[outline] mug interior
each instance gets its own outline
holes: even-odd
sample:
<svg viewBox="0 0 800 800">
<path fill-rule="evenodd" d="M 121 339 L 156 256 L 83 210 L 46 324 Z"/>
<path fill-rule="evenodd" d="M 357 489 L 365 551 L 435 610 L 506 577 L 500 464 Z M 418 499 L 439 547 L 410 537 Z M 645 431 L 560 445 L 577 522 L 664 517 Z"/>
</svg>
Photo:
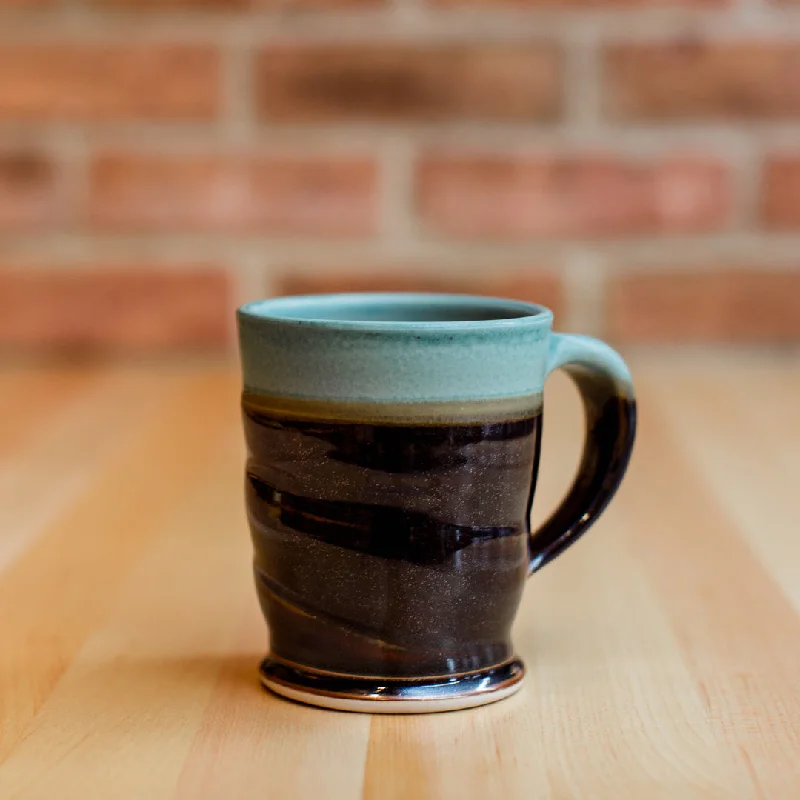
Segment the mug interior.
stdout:
<svg viewBox="0 0 800 800">
<path fill-rule="evenodd" d="M 487 323 L 536 317 L 548 313 L 544 307 L 520 301 L 465 295 L 413 294 L 397 293 L 393 294 L 355 294 L 298 296 L 272 299 L 249 304 L 241 309 L 246 313 L 259 317 L 301 322 L 340 322 L 357 324 L 382 323 Z"/>
</svg>

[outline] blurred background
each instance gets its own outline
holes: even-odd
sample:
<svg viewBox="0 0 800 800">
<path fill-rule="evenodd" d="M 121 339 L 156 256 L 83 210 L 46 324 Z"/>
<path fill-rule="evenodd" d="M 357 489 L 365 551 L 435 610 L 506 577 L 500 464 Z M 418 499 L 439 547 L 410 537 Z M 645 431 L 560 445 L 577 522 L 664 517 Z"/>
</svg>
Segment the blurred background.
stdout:
<svg viewBox="0 0 800 800">
<path fill-rule="evenodd" d="M 800 0 L 0 0 L 0 786 L 0 798 L 300 797 L 319 786 L 318 796 L 380 796 L 385 788 L 445 798 L 453 774 L 472 797 L 490 774 L 508 799 L 519 785 L 555 796 L 624 797 L 799 797 L 800 583 L 797 507 L 800 466 Z M 242 497 L 244 446 L 239 414 L 234 308 L 272 294 L 356 290 L 427 290 L 506 295 L 553 307 L 557 329 L 601 336 L 630 356 L 641 412 L 632 470 L 598 528 L 528 589 L 517 637 L 536 674 L 527 701 L 484 721 L 373 728 L 317 720 L 254 699 L 266 632 L 253 589 L 252 557 Z M 565 373 L 547 380 L 547 408 L 533 525 L 556 507 L 581 457 L 580 400 Z"/>
<path fill-rule="evenodd" d="M 558 327 L 605 337 L 616 344 L 791 344 L 800 340 L 800 7 L 795 0 L 110 0 L 0 0 L 0 346 L 14 353 L 233 351 L 233 308 L 241 302 L 273 294 L 349 290 L 441 290 L 504 295 L 540 301 L 555 309 Z"/>
</svg>

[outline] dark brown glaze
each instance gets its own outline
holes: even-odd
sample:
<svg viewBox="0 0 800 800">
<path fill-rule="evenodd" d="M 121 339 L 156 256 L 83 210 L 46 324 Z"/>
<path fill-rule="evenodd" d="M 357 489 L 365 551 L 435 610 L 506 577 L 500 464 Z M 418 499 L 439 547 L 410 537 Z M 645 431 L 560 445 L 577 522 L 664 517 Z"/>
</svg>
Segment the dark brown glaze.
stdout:
<svg viewBox="0 0 800 800">
<path fill-rule="evenodd" d="M 347 675 L 391 677 L 450 676 L 494 667 L 513 657 L 510 632 L 528 569 L 528 510 L 533 490 L 541 427 L 538 413 L 521 419 L 449 424 L 400 424 L 297 420 L 244 405 L 244 420 L 249 453 L 246 485 L 248 510 L 255 549 L 255 572 L 259 598 L 270 628 L 272 653 L 282 660 L 304 667 Z"/>
</svg>

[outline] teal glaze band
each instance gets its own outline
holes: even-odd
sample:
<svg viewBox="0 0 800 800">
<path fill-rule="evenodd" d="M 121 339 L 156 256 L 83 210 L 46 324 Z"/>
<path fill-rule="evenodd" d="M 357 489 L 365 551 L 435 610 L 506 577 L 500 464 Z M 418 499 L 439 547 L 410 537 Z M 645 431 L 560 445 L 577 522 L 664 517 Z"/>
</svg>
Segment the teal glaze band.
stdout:
<svg viewBox="0 0 800 800">
<path fill-rule="evenodd" d="M 452 402 L 533 395 L 543 391 L 553 313 L 540 306 L 512 300 L 452 295 L 383 294 L 356 294 L 278 298 L 247 304 L 237 311 L 245 391 L 277 397 L 336 401 L 385 403 Z"/>
<path fill-rule="evenodd" d="M 612 348 L 600 340 L 585 336 L 573 334 L 554 334 L 550 335 L 546 370 L 548 375 L 556 369 L 569 365 L 603 374 L 613 382 L 615 393 L 623 399 L 633 400 L 635 396 L 631 373 L 621 356 Z"/>
<path fill-rule="evenodd" d="M 591 337 L 551 333 L 553 314 L 544 307 L 519 301 L 458 295 L 412 294 L 345 294 L 276 298 L 247 304 L 237 311 L 245 392 L 269 397 L 354 403 L 453 403 L 531 396 L 541 393 L 547 374 L 560 367 L 602 375 L 620 398 L 634 399 L 632 377 L 622 358 L 608 345 Z"/>
</svg>

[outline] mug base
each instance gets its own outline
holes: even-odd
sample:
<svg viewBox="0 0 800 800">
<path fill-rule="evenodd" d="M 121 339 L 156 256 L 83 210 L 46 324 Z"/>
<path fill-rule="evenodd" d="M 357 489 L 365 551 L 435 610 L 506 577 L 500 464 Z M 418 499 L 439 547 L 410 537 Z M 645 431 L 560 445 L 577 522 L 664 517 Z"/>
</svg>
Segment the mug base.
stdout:
<svg viewBox="0 0 800 800">
<path fill-rule="evenodd" d="M 426 678 L 390 678 L 348 676 L 303 668 L 269 656 L 260 665 L 260 677 L 262 685 L 276 694 L 294 701 L 335 710 L 366 713 L 413 714 L 451 711 L 472 708 L 498 701 L 510 696 L 521 688 L 525 671 L 523 663 L 516 658 L 487 669 L 451 677 L 441 676 Z"/>
</svg>

